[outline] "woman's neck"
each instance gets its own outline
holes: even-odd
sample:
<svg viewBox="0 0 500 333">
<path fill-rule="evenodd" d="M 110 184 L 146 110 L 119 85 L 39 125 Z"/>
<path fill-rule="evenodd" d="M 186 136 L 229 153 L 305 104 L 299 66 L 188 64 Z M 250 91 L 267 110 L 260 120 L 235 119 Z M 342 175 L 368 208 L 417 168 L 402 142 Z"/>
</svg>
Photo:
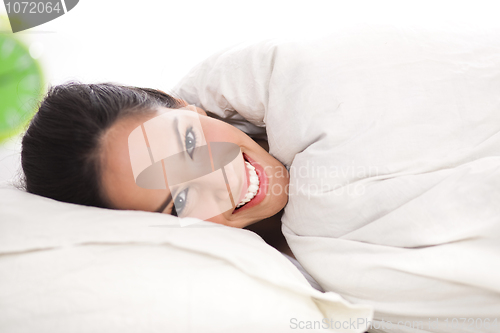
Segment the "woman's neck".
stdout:
<svg viewBox="0 0 500 333">
<path fill-rule="evenodd" d="M 292 257 L 295 258 L 291 250 L 288 245 L 284 236 L 281 231 L 281 218 L 283 213 L 283 209 L 275 215 L 268 218 L 255 223 L 244 228 L 252 231 L 256 233 L 263 238 L 264 241 L 279 251 Z"/>
</svg>

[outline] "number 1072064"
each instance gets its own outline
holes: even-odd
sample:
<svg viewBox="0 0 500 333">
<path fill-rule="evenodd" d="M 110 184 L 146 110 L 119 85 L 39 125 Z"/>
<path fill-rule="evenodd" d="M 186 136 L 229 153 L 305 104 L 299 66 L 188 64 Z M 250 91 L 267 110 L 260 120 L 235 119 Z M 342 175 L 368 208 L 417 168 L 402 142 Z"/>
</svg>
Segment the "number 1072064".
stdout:
<svg viewBox="0 0 500 333">
<path fill-rule="evenodd" d="M 34 14 L 39 13 L 47 13 L 49 14 L 53 12 L 59 13 L 62 9 L 60 3 L 61 2 L 57 1 L 53 4 L 50 2 L 9 2 L 7 0 L 5 4 L 8 15 L 13 13 L 17 14 L 22 13 L 30 13 Z"/>
</svg>

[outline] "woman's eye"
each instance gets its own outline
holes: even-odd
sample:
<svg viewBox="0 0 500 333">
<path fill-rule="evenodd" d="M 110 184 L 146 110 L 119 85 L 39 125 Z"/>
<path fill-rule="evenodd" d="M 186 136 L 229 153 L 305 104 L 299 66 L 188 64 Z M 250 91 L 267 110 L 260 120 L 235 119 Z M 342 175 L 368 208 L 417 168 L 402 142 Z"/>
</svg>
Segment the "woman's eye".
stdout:
<svg viewBox="0 0 500 333">
<path fill-rule="evenodd" d="M 193 158 L 194 148 L 195 150 L 196 144 L 196 137 L 194 133 L 192 128 L 188 128 L 190 129 L 187 129 L 185 139 L 185 146 L 187 153 L 191 156 L 189 157 Z"/>
<path fill-rule="evenodd" d="M 177 195 L 174 201 L 174 206 L 172 209 L 172 215 L 177 216 L 183 215 L 182 214 L 182 213 L 186 205 L 187 200 L 187 196 L 189 188 L 186 188 Z"/>
</svg>

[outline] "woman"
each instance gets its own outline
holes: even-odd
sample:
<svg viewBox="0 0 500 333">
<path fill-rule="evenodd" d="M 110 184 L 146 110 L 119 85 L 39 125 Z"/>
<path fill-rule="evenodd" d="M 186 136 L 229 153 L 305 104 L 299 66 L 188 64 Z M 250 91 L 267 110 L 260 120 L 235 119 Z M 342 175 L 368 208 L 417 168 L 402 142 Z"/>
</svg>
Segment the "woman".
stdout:
<svg viewBox="0 0 500 333">
<path fill-rule="evenodd" d="M 208 142 L 227 142 L 235 144 L 241 151 L 238 157 L 241 166 L 234 175 L 237 184 L 234 197 L 239 196 L 232 208 L 205 220 L 234 227 L 242 228 L 276 215 L 275 219 L 260 224 L 267 230 L 264 238 L 284 252 L 292 255 L 279 231 L 279 213 L 288 201 L 285 190 L 276 195 L 266 189 L 276 187 L 286 188 L 288 181 L 288 174 L 284 166 L 241 130 L 220 120 L 210 117 L 200 108 L 194 110 L 182 109 L 187 103 L 158 90 L 130 87 L 107 83 L 103 84 L 90 84 L 68 83 L 51 88 L 41 104 L 23 138 L 22 145 L 22 164 L 25 186 L 28 192 L 66 202 L 106 208 L 141 210 L 183 216 L 183 212 L 200 205 L 207 197 L 185 186 L 181 189 L 170 185 L 164 189 L 148 189 L 136 185 L 131 164 L 128 138 L 133 130 L 163 114 L 167 116 L 165 125 L 166 145 L 175 148 L 180 140 L 186 154 L 197 145 L 195 141 L 203 136 Z M 257 173 L 259 180 L 252 185 L 250 173 Z M 202 128 L 192 127 L 199 118 Z M 177 137 L 177 133 L 184 133 L 183 137 Z M 243 167 L 243 155 L 247 167 Z"/>
<path fill-rule="evenodd" d="M 334 33 L 322 38 L 298 41 L 272 40 L 234 46 L 218 52 L 196 66 L 173 89 L 176 96 L 224 118 L 253 124 L 255 132 L 267 134 L 270 158 L 244 139 L 223 137 L 260 158 L 259 162 L 280 170 L 280 162 L 289 169 L 288 199 L 278 190 L 270 193 L 280 204 L 275 206 L 262 200 L 263 217 L 276 213 L 285 205 L 282 230 L 291 249 L 301 264 L 325 290 L 337 292 L 350 302 L 372 304 L 375 310 L 375 328 L 385 327 L 381 331 L 471 332 L 470 322 L 477 323 L 476 330 L 497 332 L 500 309 L 500 230 L 498 220 L 500 213 L 500 118 L 498 95 L 500 88 L 500 39 L 497 31 L 438 31 L 369 26 Z M 246 218 L 224 215 L 219 222 L 242 227 L 251 221 L 249 215 L 256 207 L 247 208 Z M 159 194 L 139 207 L 153 210 L 163 203 Z M 128 204 L 140 205 L 122 193 L 112 193 L 116 199 L 121 195 Z M 110 131 L 123 143 L 123 133 Z M 130 131 L 140 123 L 123 124 Z M 460 317 L 460 325 L 448 326 Z"/>
</svg>

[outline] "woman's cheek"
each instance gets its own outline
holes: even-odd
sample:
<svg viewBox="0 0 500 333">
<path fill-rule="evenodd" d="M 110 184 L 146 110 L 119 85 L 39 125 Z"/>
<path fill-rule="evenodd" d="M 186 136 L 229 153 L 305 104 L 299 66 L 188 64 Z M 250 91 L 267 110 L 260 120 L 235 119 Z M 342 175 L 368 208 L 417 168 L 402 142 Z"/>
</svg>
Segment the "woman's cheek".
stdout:
<svg viewBox="0 0 500 333">
<path fill-rule="evenodd" d="M 238 154 L 234 160 L 223 168 L 226 174 L 226 176 L 231 192 L 233 202 L 235 206 L 243 199 L 241 194 L 244 188 L 248 188 L 248 181 L 246 175 L 246 169 L 243 156 L 241 150 L 240 150 Z"/>
</svg>

